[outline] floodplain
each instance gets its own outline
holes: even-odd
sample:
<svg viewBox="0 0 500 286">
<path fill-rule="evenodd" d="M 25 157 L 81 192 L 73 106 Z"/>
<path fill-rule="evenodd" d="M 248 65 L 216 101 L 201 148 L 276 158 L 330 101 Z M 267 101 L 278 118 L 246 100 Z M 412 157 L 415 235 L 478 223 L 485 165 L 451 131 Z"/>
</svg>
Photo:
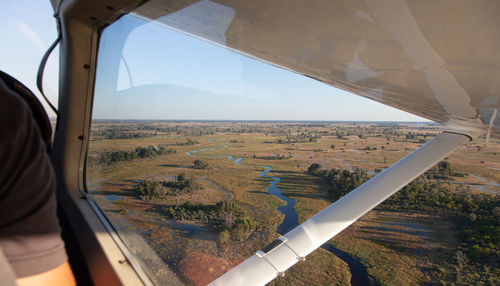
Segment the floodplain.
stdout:
<svg viewBox="0 0 500 286">
<path fill-rule="evenodd" d="M 87 189 L 111 224 L 154 282 L 163 285 L 205 285 L 232 268 L 278 237 L 323 209 L 346 193 L 427 142 L 442 131 L 442 126 L 430 123 L 346 122 L 160 121 L 95 121 L 92 126 L 86 169 Z M 479 138 L 462 147 L 418 179 L 362 218 L 269 285 L 446 285 L 459 284 L 494 285 L 500 283 L 500 184 L 500 140 L 491 138 L 487 147 L 483 138 Z"/>
</svg>

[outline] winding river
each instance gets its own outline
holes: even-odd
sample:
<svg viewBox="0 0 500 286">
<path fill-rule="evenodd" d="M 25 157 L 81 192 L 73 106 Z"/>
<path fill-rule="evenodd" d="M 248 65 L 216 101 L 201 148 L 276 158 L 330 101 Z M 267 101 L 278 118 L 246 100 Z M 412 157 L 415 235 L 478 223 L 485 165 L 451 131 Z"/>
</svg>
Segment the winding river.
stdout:
<svg viewBox="0 0 500 286">
<path fill-rule="evenodd" d="M 297 213 L 294 208 L 295 200 L 284 196 L 282 193 L 281 189 L 276 186 L 279 182 L 281 178 L 267 175 L 268 172 L 272 171 L 272 167 L 268 166 L 259 166 L 266 169 L 258 175 L 273 180 L 267 190 L 269 194 L 273 195 L 286 202 L 286 205 L 278 207 L 278 211 L 285 215 L 282 223 L 278 226 L 277 231 L 280 235 L 284 235 L 299 225 Z M 347 253 L 335 248 L 332 244 L 325 243 L 320 247 L 335 255 L 347 264 L 351 273 L 351 285 L 358 286 L 370 285 L 370 282 L 366 268 L 360 261 Z"/>
<path fill-rule="evenodd" d="M 282 223 L 278 226 L 277 231 L 281 236 L 287 233 L 297 226 L 298 226 L 298 216 L 294 208 L 295 200 L 285 197 L 277 186 L 281 179 L 278 177 L 269 176 L 267 173 L 272 171 L 272 167 L 268 166 L 256 166 L 266 169 L 259 174 L 261 177 L 265 177 L 271 179 L 272 181 L 270 185 L 267 189 L 268 193 L 286 202 L 286 205 L 280 206 L 276 209 L 285 215 Z"/>
<path fill-rule="evenodd" d="M 259 174 L 259 176 L 271 179 L 271 183 L 267 189 L 268 193 L 286 202 L 285 205 L 278 207 L 278 210 L 285 216 L 282 223 L 278 226 L 277 231 L 280 235 L 284 235 L 290 231 L 298 225 L 298 215 L 294 208 L 296 201 L 283 195 L 281 189 L 276 186 L 280 181 L 280 177 L 274 177 L 267 174 L 269 172 L 273 170 L 271 166 L 255 166 L 257 167 L 266 169 Z M 356 258 L 347 253 L 336 248 L 330 244 L 326 243 L 321 246 L 321 248 L 335 255 L 347 264 L 351 273 L 351 278 L 350 282 L 352 286 L 377 285 L 368 279 L 368 274 L 365 266 Z M 232 156 L 223 156 L 233 161 L 237 164 L 241 164 L 242 158 L 236 158 Z"/>
<path fill-rule="evenodd" d="M 266 174 L 274 169 L 269 166 L 255 166 L 256 168 L 265 168 L 259 175 L 259 176 L 270 179 L 271 183 L 267 189 L 268 193 L 286 202 L 285 205 L 278 207 L 278 209 L 284 216 L 283 222 L 278 226 L 277 231 L 281 236 L 287 233 L 298 225 L 298 215 L 294 208 L 296 201 L 283 195 L 281 189 L 276 186 L 280 182 L 280 178 Z M 351 285 L 355 286 L 378 285 L 370 280 L 365 266 L 356 258 L 347 253 L 335 248 L 332 244 L 325 243 L 320 247 L 333 254 L 346 263 L 350 269 L 351 275 L 351 279 L 350 281 Z M 224 157 L 232 161 L 236 164 L 241 165 L 243 158 L 226 155 L 219 157 Z M 214 150 L 217 148 L 211 148 L 209 149 L 204 149 L 186 152 L 186 155 L 191 156 L 195 156 L 193 153 L 201 152 L 210 150 Z"/>
</svg>

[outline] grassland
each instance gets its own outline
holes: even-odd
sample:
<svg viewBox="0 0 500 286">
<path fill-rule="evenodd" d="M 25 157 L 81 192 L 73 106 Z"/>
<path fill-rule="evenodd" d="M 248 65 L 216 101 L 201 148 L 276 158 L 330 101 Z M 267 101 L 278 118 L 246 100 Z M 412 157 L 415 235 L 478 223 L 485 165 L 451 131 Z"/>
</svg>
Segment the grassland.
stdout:
<svg viewBox="0 0 500 286">
<path fill-rule="evenodd" d="M 322 179 L 306 173 L 310 164 L 317 163 L 326 168 L 363 169 L 372 174 L 389 166 L 440 132 L 440 126 L 425 124 L 329 123 L 239 122 L 115 122 L 94 122 L 92 130 L 93 136 L 89 148 L 89 156 L 98 157 L 107 152 L 132 151 L 139 147 L 160 146 L 175 149 L 174 153 L 108 164 L 104 166 L 94 165 L 87 169 L 88 188 L 103 211 L 135 254 L 149 268 L 150 275 L 160 284 L 173 284 L 172 271 L 180 284 L 205 285 L 248 257 L 278 236 L 276 229 L 284 216 L 276 208 L 285 202 L 267 193 L 270 180 L 259 176 L 263 165 L 274 168 L 268 175 L 281 178 L 278 186 L 286 197 L 294 199 L 299 224 L 332 203 Z M 376 208 L 333 239 L 329 243 L 359 259 L 366 267 L 371 279 L 378 285 L 453 284 L 460 277 L 456 255 L 461 243 L 452 218 L 434 213 L 384 211 Z M 450 183 L 455 187 L 470 188 L 470 192 L 496 197 L 500 191 L 500 142 L 493 138 L 487 148 L 481 138 L 464 146 L 447 158 L 454 170 L 466 174 Z M 256 222 L 258 227 L 242 236 L 227 238 L 200 221 L 172 220 L 161 211 L 164 207 L 174 207 L 186 202 L 204 205 L 212 205 L 223 200 L 235 201 L 242 206 L 246 217 Z M 348 285 L 351 277 L 347 263 L 321 248 L 288 271 L 285 276 L 273 281 L 271 285 Z M 140 180 L 173 181 L 181 172 L 188 178 L 195 178 L 200 185 L 199 190 L 150 200 L 142 200 L 137 197 L 136 186 Z M 194 168 L 194 160 L 201 160 L 209 166 L 204 169 Z M 242 158 L 242 164 L 235 164 L 235 158 Z M 118 133 L 122 139 L 110 139 Z"/>
</svg>

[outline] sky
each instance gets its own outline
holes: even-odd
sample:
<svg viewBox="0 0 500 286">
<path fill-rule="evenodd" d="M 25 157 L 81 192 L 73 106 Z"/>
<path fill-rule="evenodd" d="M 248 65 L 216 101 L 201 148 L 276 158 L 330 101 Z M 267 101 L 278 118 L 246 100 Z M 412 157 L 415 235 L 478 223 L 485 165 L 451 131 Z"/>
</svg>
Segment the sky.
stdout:
<svg viewBox="0 0 500 286">
<path fill-rule="evenodd" d="M 345 121 L 424 121 L 424 119 L 332 87 L 309 78 L 246 57 L 223 48 L 157 25 L 145 22 L 134 17 L 127 16 L 105 29 L 100 43 L 93 115 L 94 119 L 145 119 L 220 120 L 306 120 Z M 50 1 L 3 0 L 0 6 L 0 20 L 5 28 L 0 30 L 1 39 L 10 39 L 0 44 L 0 68 L 18 78 L 36 93 L 36 74 L 41 57 L 57 35 Z M 58 52 L 57 48 L 50 59 L 45 73 L 44 84 L 46 94 L 57 105 Z"/>
<path fill-rule="evenodd" d="M 40 95 L 36 86 L 36 76 L 39 64 L 43 55 L 48 48 L 57 37 L 57 31 L 55 21 L 52 16 L 53 12 L 52 7 L 49 0 L 43 0 L 39 1 L 31 0 L 2 0 L 0 3 L 0 21 L 1 25 L 0 34 L 0 39 L 2 39 L 0 46 L 0 69 L 21 81 L 23 83 L 40 98 Z M 58 80 L 58 59 L 59 55 L 57 47 L 53 52 L 47 64 L 43 83 L 45 94 L 57 107 Z M 51 117 L 55 116 L 43 99 L 40 99 Z"/>
</svg>

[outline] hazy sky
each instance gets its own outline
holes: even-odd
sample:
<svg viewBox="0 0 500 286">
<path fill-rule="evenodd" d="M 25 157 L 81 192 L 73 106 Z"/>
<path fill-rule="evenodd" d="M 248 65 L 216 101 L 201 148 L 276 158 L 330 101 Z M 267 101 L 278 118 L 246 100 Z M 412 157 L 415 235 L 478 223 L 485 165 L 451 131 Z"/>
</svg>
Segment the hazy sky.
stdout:
<svg viewBox="0 0 500 286">
<path fill-rule="evenodd" d="M 393 121 L 423 121 L 421 118 L 326 85 L 309 78 L 265 64 L 171 30 L 130 17 L 125 17 L 106 29 L 101 42 L 93 116 L 102 119 L 207 119 L 234 120 L 306 120 Z M 5 28 L 0 30 L 1 39 L 9 39 L 0 45 L 1 69 L 19 78 L 35 92 L 36 72 L 44 51 L 56 37 L 56 30 L 49 1 L 3 0 L 0 5 L 0 20 Z M 54 54 L 46 72 L 45 86 L 50 98 L 56 103 L 58 54 Z M 121 55 L 122 60 L 116 60 L 108 55 Z M 124 38 L 124 45 L 118 43 L 120 38 Z"/>
<path fill-rule="evenodd" d="M 1 41 L 0 48 L 0 69 L 10 74 L 22 82 L 32 90 L 35 94 L 39 95 L 36 85 L 36 77 L 38 66 L 43 55 L 48 48 L 57 37 L 56 25 L 52 16 L 53 12 L 50 1 L 46 0 L 37 1 L 33 0 L 0 0 L 0 24 L 1 22 L 0 37 Z M 46 94 L 57 107 L 57 96 L 58 60 L 59 54 L 56 48 L 49 60 L 46 68 L 44 80 L 44 89 Z M 51 109 L 42 101 L 47 110 Z M 55 116 L 51 111 L 48 115 Z"/>
</svg>

